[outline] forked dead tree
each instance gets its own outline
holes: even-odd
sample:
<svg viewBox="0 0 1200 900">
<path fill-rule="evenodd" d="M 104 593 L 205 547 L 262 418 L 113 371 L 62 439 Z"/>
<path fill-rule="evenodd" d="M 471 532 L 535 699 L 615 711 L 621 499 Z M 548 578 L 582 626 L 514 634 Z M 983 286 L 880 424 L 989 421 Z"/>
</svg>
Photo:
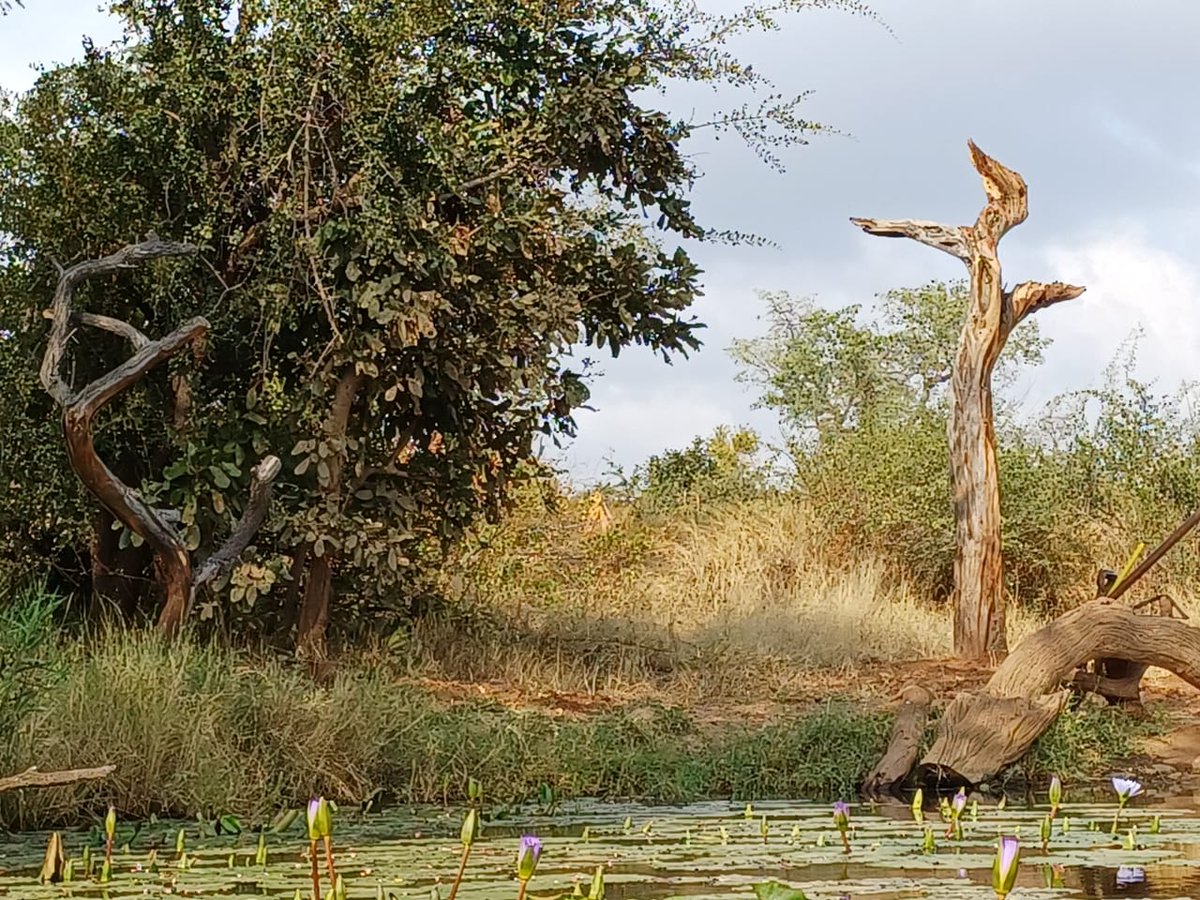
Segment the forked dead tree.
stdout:
<svg viewBox="0 0 1200 900">
<path fill-rule="evenodd" d="M 144 242 L 128 246 L 105 258 L 81 262 L 61 271 L 52 307 L 45 314 L 53 320 L 39 377 L 45 389 L 62 409 L 67 451 L 72 466 L 84 484 L 119 521 L 145 541 L 154 553 L 156 573 L 165 595 L 158 621 L 159 630 L 170 637 L 176 634 L 190 612 L 197 589 L 230 570 L 264 521 L 270 502 L 271 484 L 281 468 L 279 458 L 267 455 L 253 470 L 248 506 L 224 544 L 196 567 L 176 527 L 181 521 L 178 511 L 152 508 L 138 490 L 124 483 L 100 460 L 93 442 L 93 421 L 101 409 L 159 365 L 204 336 L 210 325 L 204 318 L 191 319 L 160 340 L 152 341 L 126 321 L 73 309 L 75 287 L 87 279 L 112 274 L 156 259 L 194 255 L 195 246 L 162 241 L 152 234 Z M 76 390 L 62 372 L 68 344 L 79 326 L 96 328 L 116 335 L 131 343 L 134 352 L 117 367 Z"/>
<path fill-rule="evenodd" d="M 987 203 L 973 226 L 950 226 L 925 221 L 852 218 L 852 222 L 871 235 L 910 238 L 963 260 L 970 275 L 970 299 L 951 375 L 951 405 L 948 423 L 951 477 L 956 526 L 954 645 L 956 655 L 970 659 L 1007 652 L 1001 546 L 1000 500 L 991 381 L 994 366 L 1012 330 L 1027 316 L 1047 306 L 1080 296 L 1085 288 L 1061 283 L 1024 282 L 1010 291 L 1003 288 L 997 246 L 1004 234 L 1027 218 L 1027 187 L 1021 176 L 983 153 L 973 142 L 968 142 L 974 166 L 982 177 Z"/>
</svg>

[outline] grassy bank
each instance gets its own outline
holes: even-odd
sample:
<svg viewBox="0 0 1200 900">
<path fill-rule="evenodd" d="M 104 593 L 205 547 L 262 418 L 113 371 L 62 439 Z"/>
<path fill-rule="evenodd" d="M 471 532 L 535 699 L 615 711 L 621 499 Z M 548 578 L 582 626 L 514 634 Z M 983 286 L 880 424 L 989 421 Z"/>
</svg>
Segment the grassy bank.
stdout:
<svg viewBox="0 0 1200 900">
<path fill-rule="evenodd" d="M 126 634 L 64 648 L 61 673 L 22 722 L 5 767 L 65 768 L 113 760 L 119 771 L 106 783 L 4 798 L 4 821 L 21 827 L 73 821 L 112 802 L 127 816 L 232 811 L 251 818 L 265 817 L 318 791 L 350 803 L 381 787 L 400 802 L 439 802 L 461 798 L 468 776 L 480 779 L 498 802 L 533 799 L 541 783 L 551 784 L 560 796 L 629 797 L 670 801 L 716 796 L 753 797 L 772 796 L 819 797 L 846 795 L 879 754 L 887 729 L 886 716 L 833 701 L 759 730 L 732 727 L 716 732 L 701 727 L 687 712 L 663 706 L 619 707 L 590 717 L 565 719 L 478 702 L 447 704 L 414 687 L 399 683 L 382 667 L 367 665 L 343 671 L 328 686 L 316 686 L 302 672 L 246 655 L 186 642 L 169 648 L 150 637 Z"/>
<path fill-rule="evenodd" d="M 255 656 L 187 641 L 169 647 L 146 635 L 118 634 L 60 647 L 48 657 L 55 674 L 33 698 L 5 752 L 4 769 L 73 767 L 112 761 L 120 767 L 105 783 L 3 796 L 0 809 L 5 825 L 22 828 L 79 822 L 113 802 L 125 817 L 234 813 L 256 822 L 319 791 L 352 805 L 382 787 L 394 801 L 438 803 L 462 799 L 468 777 L 480 779 L 496 802 L 532 801 L 542 783 L 552 785 L 558 797 L 600 797 L 671 801 L 716 797 L 747 799 L 770 797 L 819 798 L 848 797 L 882 750 L 890 723 L 879 707 L 829 699 L 766 725 L 701 722 L 691 711 L 659 704 L 628 704 L 569 718 L 479 701 L 448 702 L 399 679 L 381 659 L 343 667 L 330 684 L 316 685 L 302 671 Z M 1117 711 L 1093 710 L 1062 719 L 1033 757 L 1029 773 L 1059 772 L 1078 778 L 1102 773 L 1114 756 L 1134 750 L 1139 726 Z"/>
</svg>

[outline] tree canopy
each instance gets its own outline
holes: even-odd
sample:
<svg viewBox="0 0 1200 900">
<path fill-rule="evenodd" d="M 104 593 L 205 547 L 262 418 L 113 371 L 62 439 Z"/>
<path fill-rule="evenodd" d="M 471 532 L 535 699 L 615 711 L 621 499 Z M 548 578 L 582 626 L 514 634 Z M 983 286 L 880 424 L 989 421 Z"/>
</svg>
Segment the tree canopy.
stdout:
<svg viewBox="0 0 1200 900">
<path fill-rule="evenodd" d="M 123 575 L 125 612 L 145 610 L 146 553 L 80 490 L 66 465 L 52 404 L 33 380 L 57 267 L 107 254 L 149 232 L 202 247 L 196 260 L 168 261 L 81 287 L 78 304 L 156 334 L 200 314 L 212 324 L 204 344 L 145 381 L 96 424 L 99 455 L 151 502 L 178 511 L 188 548 L 205 554 L 241 514 L 251 459 L 272 451 L 284 459 L 275 512 L 250 555 L 201 606 L 204 617 L 257 609 L 242 622 L 276 634 L 296 626 L 303 649 L 320 655 L 334 594 L 368 612 L 404 608 L 420 591 L 422 564 L 480 514 L 496 516 L 540 437 L 573 434 L 572 412 L 587 400 L 588 348 L 612 353 L 639 344 L 668 358 L 699 347 L 698 323 L 687 314 L 701 274 L 679 240 L 720 238 L 694 219 L 687 196 L 698 173 L 683 147 L 695 129 L 650 102 L 678 79 L 756 90 L 767 82 L 722 47 L 730 36 L 774 24 L 779 13 L 814 5 L 866 12 L 857 2 L 798 0 L 711 17 L 689 3 L 646 0 L 419 0 L 415 2 L 266 0 L 116 0 L 125 38 L 112 48 L 86 44 L 80 62 L 50 69 L 0 117 L 0 320 L 13 335 L 0 346 L 0 416 L 24 427 L 0 456 L 0 474 L 13 488 L 0 503 L 0 530 L 9 556 L 102 580 Z M 713 123 L 740 133 L 765 158 L 821 128 L 797 115 L 799 100 L 762 92 Z M 74 365 L 81 380 L 121 359 L 118 341 L 78 333 Z"/>
<path fill-rule="evenodd" d="M 883 294 L 871 312 L 858 303 L 831 310 L 818 306 L 813 300 L 784 293 L 766 293 L 768 329 L 762 337 L 735 341 L 730 352 L 741 368 L 738 379 L 761 388 L 760 406 L 776 409 L 791 438 L 805 445 L 862 428 L 902 425 L 924 410 L 935 409 L 944 417 L 945 391 L 962 327 L 968 288 L 964 281 L 932 282 L 917 288 L 896 289 Z M 1014 332 L 1006 353 L 997 361 L 996 384 L 1010 383 L 1023 366 L 1040 364 L 1045 342 L 1033 320 Z"/>
</svg>

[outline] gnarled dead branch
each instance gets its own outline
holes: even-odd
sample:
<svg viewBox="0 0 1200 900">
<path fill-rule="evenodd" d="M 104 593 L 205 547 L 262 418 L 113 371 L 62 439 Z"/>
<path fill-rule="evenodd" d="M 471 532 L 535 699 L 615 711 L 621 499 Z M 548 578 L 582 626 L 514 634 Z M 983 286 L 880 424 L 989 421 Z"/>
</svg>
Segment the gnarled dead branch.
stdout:
<svg viewBox="0 0 1200 900">
<path fill-rule="evenodd" d="M 29 788 L 37 788 L 59 786 L 85 781 L 103 779 L 115 771 L 116 765 L 106 765 L 98 767 L 50 772 L 42 772 L 35 767 L 18 774 L 0 778 L 0 793 Z"/>
<path fill-rule="evenodd" d="M 102 259 L 83 261 L 61 272 L 51 309 L 46 312 L 52 323 L 39 377 L 45 389 L 62 409 L 69 461 L 85 485 L 118 520 L 150 545 L 165 595 L 157 626 L 166 635 L 175 635 L 189 613 L 197 588 L 224 574 L 235 563 L 265 519 L 271 496 L 271 484 L 281 468 L 276 456 L 265 457 L 253 471 L 249 502 L 241 519 L 224 544 L 194 572 L 192 560 L 176 528 L 178 514 L 153 508 L 138 491 L 118 478 L 96 454 L 92 424 L 97 413 L 146 374 L 204 336 L 210 325 L 204 318 L 191 319 L 160 340 L 151 340 L 135 327 L 121 320 L 73 309 L 75 288 L 88 278 L 112 274 L 157 259 L 194 255 L 196 248 L 187 244 L 163 241 L 153 235 Z M 135 350 L 123 363 L 77 390 L 61 373 L 74 325 L 94 327 L 124 337 Z"/>
</svg>

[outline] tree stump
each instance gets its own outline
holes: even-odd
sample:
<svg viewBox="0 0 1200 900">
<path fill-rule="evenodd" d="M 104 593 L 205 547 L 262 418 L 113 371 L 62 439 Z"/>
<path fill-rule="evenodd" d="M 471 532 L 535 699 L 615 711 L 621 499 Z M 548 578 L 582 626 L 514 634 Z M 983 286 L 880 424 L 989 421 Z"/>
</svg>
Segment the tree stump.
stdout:
<svg viewBox="0 0 1200 900">
<path fill-rule="evenodd" d="M 907 779 L 918 757 L 933 697 L 932 693 L 921 685 L 909 684 L 901 692 L 901 705 L 896 715 L 889 743 L 884 755 L 864 781 L 862 792 L 865 796 L 876 797 L 894 790 Z"/>
</svg>

